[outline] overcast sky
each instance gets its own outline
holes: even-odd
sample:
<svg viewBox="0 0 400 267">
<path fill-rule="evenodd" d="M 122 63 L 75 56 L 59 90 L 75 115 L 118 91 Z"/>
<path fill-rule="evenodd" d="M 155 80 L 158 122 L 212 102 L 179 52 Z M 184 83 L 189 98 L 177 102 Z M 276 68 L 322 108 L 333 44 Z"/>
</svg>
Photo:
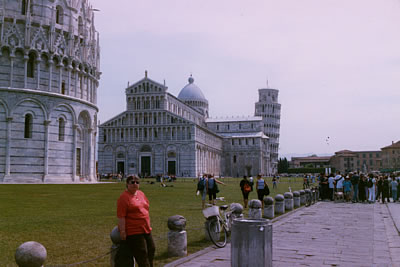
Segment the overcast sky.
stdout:
<svg viewBox="0 0 400 267">
<path fill-rule="evenodd" d="M 266 88 L 267 77 L 271 88 L 279 89 L 279 101 L 282 105 L 281 120 L 280 156 L 294 153 L 305 154 L 324 154 L 346 149 L 357 151 L 362 150 L 377 150 L 400 139 L 400 0 L 200 0 L 90 0 L 94 8 L 100 9 L 95 18 L 96 29 L 100 32 L 102 74 L 98 91 L 99 118 L 102 123 L 126 109 L 124 90 L 128 82 L 133 83 L 143 78 L 146 69 L 150 78 L 161 83 L 165 80 L 170 93 L 177 96 L 191 74 L 209 102 L 210 117 L 254 115 L 254 105 L 258 98 L 258 88 Z"/>
</svg>

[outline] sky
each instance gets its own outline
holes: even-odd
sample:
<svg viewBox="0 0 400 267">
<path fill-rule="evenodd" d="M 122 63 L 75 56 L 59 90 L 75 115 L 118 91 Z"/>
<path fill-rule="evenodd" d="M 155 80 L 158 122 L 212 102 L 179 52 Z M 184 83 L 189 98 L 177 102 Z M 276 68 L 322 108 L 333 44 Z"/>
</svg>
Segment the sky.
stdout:
<svg viewBox="0 0 400 267">
<path fill-rule="evenodd" d="M 93 7 L 99 9 L 95 18 L 96 29 L 100 34 L 101 58 L 101 77 L 98 93 L 99 120 L 103 122 L 126 110 L 125 91 L 126 86 L 143 78 L 146 69 L 150 79 L 166 84 L 170 93 L 177 96 L 191 74 L 209 102 L 209 113 L 211 117 L 253 116 L 259 89 L 268 87 L 280 90 L 278 102 L 282 104 L 279 155 L 327 155 L 343 149 L 356 151 L 367 150 L 376 150 L 400 140 L 400 34 L 400 0 L 188 0 L 91 0 Z"/>
</svg>

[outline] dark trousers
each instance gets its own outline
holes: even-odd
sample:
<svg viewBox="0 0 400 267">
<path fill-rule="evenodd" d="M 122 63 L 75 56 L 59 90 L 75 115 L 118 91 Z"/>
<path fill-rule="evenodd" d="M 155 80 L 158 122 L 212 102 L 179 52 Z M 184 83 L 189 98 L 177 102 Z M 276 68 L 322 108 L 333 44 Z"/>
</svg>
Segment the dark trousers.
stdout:
<svg viewBox="0 0 400 267">
<path fill-rule="evenodd" d="M 139 267 L 153 267 L 153 262 L 155 251 L 155 245 L 151 233 L 149 234 L 128 235 L 126 241 L 121 241 L 120 246 L 116 254 L 115 261 L 115 267 L 132 267 L 134 263 L 133 258 L 134 257 Z"/>
</svg>

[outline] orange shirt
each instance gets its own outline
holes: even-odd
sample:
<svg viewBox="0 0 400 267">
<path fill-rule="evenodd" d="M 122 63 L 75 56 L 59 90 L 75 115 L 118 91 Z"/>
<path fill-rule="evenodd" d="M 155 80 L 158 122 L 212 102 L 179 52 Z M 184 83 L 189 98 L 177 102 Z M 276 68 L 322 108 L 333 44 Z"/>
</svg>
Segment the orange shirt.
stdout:
<svg viewBox="0 0 400 267">
<path fill-rule="evenodd" d="M 127 236 L 132 235 L 139 234 L 150 233 L 152 229 L 150 226 L 149 207 L 149 202 L 146 196 L 142 191 L 138 190 L 136 195 L 132 194 L 125 190 L 120 196 L 117 203 L 117 218 L 125 218 L 125 229 Z"/>
</svg>

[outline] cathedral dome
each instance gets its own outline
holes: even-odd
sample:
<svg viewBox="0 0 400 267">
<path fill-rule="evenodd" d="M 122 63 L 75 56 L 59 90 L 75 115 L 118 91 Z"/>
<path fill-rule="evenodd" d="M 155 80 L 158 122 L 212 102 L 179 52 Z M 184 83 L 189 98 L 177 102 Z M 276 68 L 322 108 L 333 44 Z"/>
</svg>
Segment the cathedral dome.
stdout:
<svg viewBox="0 0 400 267">
<path fill-rule="evenodd" d="M 188 80 L 189 82 L 180 92 L 178 96 L 178 99 L 185 101 L 189 100 L 196 101 L 203 101 L 208 102 L 204 96 L 202 92 L 198 86 L 194 84 L 194 79 L 191 75 Z"/>
</svg>

